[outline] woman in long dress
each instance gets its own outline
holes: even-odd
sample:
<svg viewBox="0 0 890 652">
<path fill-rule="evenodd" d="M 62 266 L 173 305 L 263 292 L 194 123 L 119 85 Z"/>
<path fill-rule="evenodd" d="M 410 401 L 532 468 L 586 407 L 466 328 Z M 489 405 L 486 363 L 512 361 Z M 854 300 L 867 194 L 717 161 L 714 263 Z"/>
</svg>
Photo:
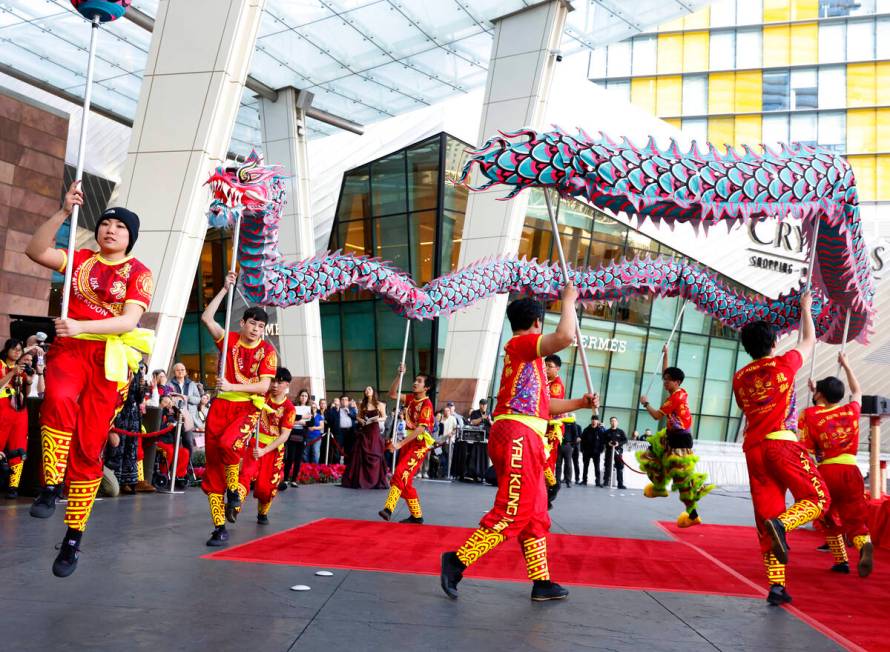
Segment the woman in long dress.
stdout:
<svg viewBox="0 0 890 652">
<path fill-rule="evenodd" d="M 385 422 L 386 417 L 385 404 L 380 402 L 374 389 L 370 386 L 365 388 L 363 400 L 360 405 L 357 417 L 358 430 L 352 456 L 342 479 L 342 486 L 351 488 L 370 489 L 388 489 L 387 469 L 384 457 L 385 447 L 381 432 L 381 424 Z"/>
</svg>

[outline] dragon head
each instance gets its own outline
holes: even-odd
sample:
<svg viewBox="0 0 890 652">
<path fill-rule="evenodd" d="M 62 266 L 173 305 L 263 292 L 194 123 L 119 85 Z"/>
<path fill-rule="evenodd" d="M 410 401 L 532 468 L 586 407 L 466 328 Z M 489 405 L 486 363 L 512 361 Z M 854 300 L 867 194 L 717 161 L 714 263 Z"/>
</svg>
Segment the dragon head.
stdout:
<svg viewBox="0 0 890 652">
<path fill-rule="evenodd" d="M 208 216 L 211 226 L 219 227 L 234 223 L 242 211 L 260 212 L 268 208 L 270 204 L 279 199 L 282 172 L 280 166 L 264 166 L 262 158 L 254 149 L 243 163 L 232 166 L 218 166 L 205 183 L 210 185 L 213 199 L 209 209 Z"/>
</svg>

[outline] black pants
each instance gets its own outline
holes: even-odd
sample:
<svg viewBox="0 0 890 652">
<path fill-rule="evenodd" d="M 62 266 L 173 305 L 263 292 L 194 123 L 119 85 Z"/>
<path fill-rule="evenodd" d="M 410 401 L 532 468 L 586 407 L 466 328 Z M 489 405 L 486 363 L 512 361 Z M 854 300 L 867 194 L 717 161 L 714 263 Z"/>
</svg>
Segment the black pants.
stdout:
<svg viewBox="0 0 890 652">
<path fill-rule="evenodd" d="M 282 481 L 286 481 L 297 482 L 298 475 L 301 467 L 303 454 L 305 446 L 305 441 L 295 441 L 287 440 L 285 447 L 285 452 L 284 467 Z"/>
<path fill-rule="evenodd" d="M 557 481 L 564 481 L 570 486 L 572 479 L 572 452 L 573 448 L 571 444 L 565 443 L 560 445 L 557 454 L 557 459 L 555 473 Z"/>
<path fill-rule="evenodd" d="M 611 479 L 611 472 L 613 464 L 613 456 L 618 487 L 623 486 L 623 473 L 624 463 L 618 456 L 622 453 L 619 449 L 612 447 L 605 448 L 605 461 L 604 476 L 603 483 L 608 486 Z"/>
<path fill-rule="evenodd" d="M 595 476 L 595 484 L 601 484 L 601 473 L 600 464 L 602 455 L 602 451 L 601 450 L 593 452 L 583 451 L 583 480 L 586 484 L 588 478 L 589 463 L 593 460 Z"/>
<path fill-rule="evenodd" d="M 572 465 L 574 469 L 574 474 L 575 482 L 578 483 L 581 477 L 580 465 L 579 464 L 580 448 L 576 443 L 572 447 Z"/>
</svg>

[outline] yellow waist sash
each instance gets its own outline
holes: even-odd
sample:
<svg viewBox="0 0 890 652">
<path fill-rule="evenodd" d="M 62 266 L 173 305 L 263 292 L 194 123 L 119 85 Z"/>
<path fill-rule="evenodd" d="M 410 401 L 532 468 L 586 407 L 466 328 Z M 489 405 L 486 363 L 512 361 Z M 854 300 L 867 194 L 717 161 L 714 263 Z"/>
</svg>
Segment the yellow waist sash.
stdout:
<svg viewBox="0 0 890 652">
<path fill-rule="evenodd" d="M 851 454 L 842 454 L 837 456 L 823 460 L 819 465 L 833 464 L 856 465 L 856 457 Z"/>
<path fill-rule="evenodd" d="M 435 441 L 429 433 L 425 430 L 419 428 L 414 430 L 410 430 L 411 434 L 416 433 L 416 439 L 425 445 L 429 446 L 433 446 L 435 443 Z"/>
<path fill-rule="evenodd" d="M 17 391 L 7 386 L 1 389 L 0 390 L 0 398 L 8 398 L 14 396 Z"/>
<path fill-rule="evenodd" d="M 129 372 L 138 370 L 143 354 L 149 354 L 153 351 L 155 333 L 151 330 L 143 328 L 136 328 L 129 332 L 121 334 L 102 334 L 84 333 L 74 336 L 74 339 L 105 342 L 105 356 L 104 360 L 105 376 L 107 380 L 122 383 L 127 383 L 129 379 Z"/>
<path fill-rule="evenodd" d="M 530 428 L 542 437 L 546 437 L 548 421 L 539 417 L 531 415 L 515 414 L 503 414 L 495 417 L 494 422 L 502 420 L 511 420 L 516 421 Z"/>
<path fill-rule="evenodd" d="M 260 433 L 259 438 L 260 443 L 266 445 L 270 444 L 278 438 L 273 435 L 262 433 Z"/>
<path fill-rule="evenodd" d="M 782 430 L 769 433 L 765 436 L 765 439 L 770 440 L 778 440 L 798 442 L 797 436 L 792 431 L 788 430 Z"/>
<path fill-rule="evenodd" d="M 245 402 L 250 401 L 257 409 L 269 412 L 276 411 L 266 403 L 264 396 L 240 391 L 224 391 L 218 393 L 217 397 L 226 400 L 233 402 Z"/>
</svg>

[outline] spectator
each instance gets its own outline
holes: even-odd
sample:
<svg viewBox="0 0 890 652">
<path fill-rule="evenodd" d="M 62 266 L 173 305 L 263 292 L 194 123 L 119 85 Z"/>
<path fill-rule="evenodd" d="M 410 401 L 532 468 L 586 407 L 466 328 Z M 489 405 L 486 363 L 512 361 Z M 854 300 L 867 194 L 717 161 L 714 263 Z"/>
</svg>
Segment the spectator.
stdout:
<svg viewBox="0 0 890 652">
<path fill-rule="evenodd" d="M 581 431 L 582 431 L 580 425 L 573 421 L 571 424 L 566 424 L 572 426 L 573 433 L 572 442 L 572 455 L 571 453 L 572 464 L 574 471 L 574 480 L 577 485 L 580 481 L 581 476 L 579 459 L 580 455 Z M 569 429 L 566 426 L 566 431 Z"/>
<path fill-rule="evenodd" d="M 310 421 L 307 425 L 307 444 L 304 448 L 303 462 L 318 464 L 320 460 L 321 440 L 321 436 L 324 431 L 324 418 L 318 404 L 314 401 L 311 402 L 312 409 Z"/>
<path fill-rule="evenodd" d="M 0 461 L 8 467 L 9 479 L 7 498 L 16 498 L 28 446 L 28 418 L 24 402 L 35 371 L 28 365 L 30 354 L 24 355 L 22 342 L 17 339 L 7 339 L 0 355 Z"/>
<path fill-rule="evenodd" d="M 456 408 L 454 401 L 448 401 L 446 405 L 450 411 L 450 415 L 455 418 L 456 423 L 456 427 L 458 431 L 462 430 L 465 424 L 464 422 L 464 418 Z"/>
<path fill-rule="evenodd" d="M 376 392 L 371 386 L 364 389 L 363 398 L 356 419 L 356 437 L 352 455 L 349 464 L 344 473 L 341 483 L 343 487 L 359 489 L 385 489 L 389 487 L 385 457 L 385 448 L 380 426 L 386 422 L 386 407 L 384 402 L 380 401 Z"/>
<path fill-rule="evenodd" d="M 45 390 L 44 373 L 44 367 L 42 363 L 39 366 L 35 361 L 35 355 L 30 351 L 26 351 L 19 359 L 19 363 L 24 371 L 24 375 L 22 379 L 21 392 L 22 404 L 24 405 L 24 399 L 31 397 L 37 397 L 42 396 Z"/>
<path fill-rule="evenodd" d="M 285 448 L 285 458 L 282 479 L 278 490 L 286 490 L 288 486 L 296 488 L 298 484 L 299 472 L 302 462 L 308 426 L 311 421 L 311 408 L 309 391 L 301 388 L 295 405 L 297 416 Z"/>
<path fill-rule="evenodd" d="M 105 466 L 112 470 L 123 493 L 135 494 L 140 479 L 141 465 L 139 461 L 139 438 L 135 436 L 110 434 L 105 456 Z M 121 409 L 114 420 L 113 425 L 122 431 L 136 433 L 141 432 L 141 408 L 144 401 L 144 364 L 139 369 L 130 380 L 128 391 Z"/>
<path fill-rule="evenodd" d="M 327 401 L 324 397 L 318 400 L 318 411 L 321 421 L 321 430 L 322 436 L 318 443 L 320 449 L 325 441 L 325 437 L 330 430 L 328 424 L 327 418 L 328 408 Z M 330 459 L 330 442 L 324 447 L 324 459 L 319 460 L 324 464 L 328 464 Z"/>
<path fill-rule="evenodd" d="M 637 440 L 640 438 L 638 430 L 635 429 L 632 434 L 631 439 L 636 441 Z"/>
<path fill-rule="evenodd" d="M 581 484 L 588 485 L 588 472 L 591 459 L 594 463 L 595 479 L 596 487 L 602 487 L 600 468 L 600 459 L 603 452 L 605 431 L 599 420 L 598 414 L 594 414 L 591 420 L 591 424 L 582 432 L 581 439 L 581 449 L 583 457 L 583 477 Z"/>
<path fill-rule="evenodd" d="M 325 417 L 327 425 L 335 442 L 335 450 L 336 448 L 335 459 L 341 461 L 340 451 L 343 451 L 343 439 L 340 422 L 340 397 L 335 397 L 328 408 Z"/>
<path fill-rule="evenodd" d="M 623 446 L 628 440 L 625 432 L 618 427 L 619 423 L 617 417 L 610 417 L 610 428 L 606 430 L 604 438 L 605 444 L 605 455 L 604 484 L 607 488 L 610 484 L 612 466 L 614 461 L 618 489 L 627 489 L 623 483 L 623 470 L 624 464 L 620 456 L 623 452 Z"/>
<path fill-rule="evenodd" d="M 357 411 L 351 407 L 351 399 L 345 395 L 340 397 L 340 405 L 338 418 L 342 440 L 341 445 L 343 449 L 347 464 L 354 444 L 354 431 L 357 415 Z"/>
<path fill-rule="evenodd" d="M 211 396 L 206 392 L 201 394 L 194 418 L 194 432 L 198 432 L 203 433 L 205 429 L 205 425 L 210 406 Z"/>
<path fill-rule="evenodd" d="M 576 430 L 576 425 L 573 421 L 564 423 L 563 437 L 558 449 L 555 475 L 558 482 L 561 481 L 565 482 L 566 487 L 571 487 L 573 474 L 572 456 L 574 448 L 574 444 L 579 435 Z"/>
<path fill-rule="evenodd" d="M 438 468 L 436 472 L 436 477 L 447 479 L 447 475 L 449 455 L 450 448 L 454 441 L 459 431 L 458 416 L 454 409 L 454 404 L 450 401 L 443 410 L 442 429 L 440 440 L 434 449 L 433 452 L 438 462 Z"/>
<path fill-rule="evenodd" d="M 641 441 L 647 441 L 651 437 L 652 433 L 651 429 L 647 428 L 646 427 L 643 434 L 640 438 Z"/>
<path fill-rule="evenodd" d="M 181 362 L 177 362 L 173 367 L 174 378 L 169 384 L 169 389 L 178 396 L 177 408 L 181 409 L 185 408 L 193 428 L 183 431 L 182 440 L 183 445 L 192 453 L 194 448 L 194 439 L 193 432 L 195 419 L 201 398 L 197 385 L 188 377 L 185 365 Z"/>
<path fill-rule="evenodd" d="M 148 393 L 146 405 L 152 407 L 159 407 L 160 398 L 169 392 L 167 385 L 168 381 L 165 370 L 157 369 L 152 372 L 152 376 L 148 388 Z"/>
<path fill-rule="evenodd" d="M 470 412 L 469 419 L 470 426 L 480 427 L 484 428 L 487 433 L 493 423 L 491 417 L 488 411 L 488 400 L 484 398 L 479 400 L 479 408 Z"/>
<path fill-rule="evenodd" d="M 157 448 L 164 453 L 169 474 L 172 479 L 176 478 L 174 483 L 176 488 L 184 488 L 187 484 L 187 472 L 190 456 L 190 452 L 185 446 L 181 446 L 176 461 L 175 477 L 172 471 L 173 462 L 176 455 L 176 425 L 181 411 L 183 416 L 183 432 L 187 427 L 193 431 L 194 424 L 187 412 L 176 406 L 172 395 L 166 395 L 160 398 L 159 406 L 162 410 L 161 430 L 173 425 L 174 429 L 158 438 Z"/>
</svg>

